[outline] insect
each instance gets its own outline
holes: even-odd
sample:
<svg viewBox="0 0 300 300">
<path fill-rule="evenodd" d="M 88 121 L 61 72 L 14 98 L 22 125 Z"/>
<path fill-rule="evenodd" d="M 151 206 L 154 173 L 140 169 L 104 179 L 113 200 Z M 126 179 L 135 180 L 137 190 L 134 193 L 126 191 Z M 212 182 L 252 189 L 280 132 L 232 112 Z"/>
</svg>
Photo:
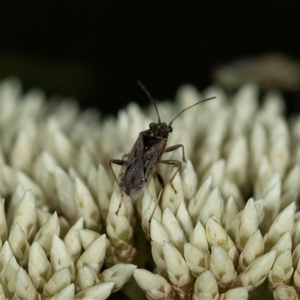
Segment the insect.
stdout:
<svg viewBox="0 0 300 300">
<path fill-rule="evenodd" d="M 181 168 L 182 162 L 177 160 L 165 160 L 161 159 L 164 153 L 173 151 L 182 147 L 182 160 L 186 162 L 184 148 L 183 144 L 177 144 L 166 148 L 169 134 L 173 131 L 172 124 L 177 117 L 187 110 L 203 102 L 214 99 L 217 97 L 212 97 L 201 100 L 179 112 L 169 123 L 161 122 L 160 116 L 157 107 L 156 103 L 144 85 L 138 80 L 139 85 L 149 98 L 155 108 L 158 119 L 157 123 L 151 122 L 147 130 L 140 132 L 138 137 L 130 152 L 124 155 L 122 159 L 110 159 L 109 164 L 115 179 L 119 186 L 122 196 L 125 194 L 135 200 L 141 195 L 146 185 L 154 175 L 157 178 L 161 186 L 154 208 L 149 219 L 149 223 L 150 223 L 160 199 L 165 185 L 164 181 L 160 173 L 157 172 L 157 168 L 160 163 L 172 165 L 177 169 L 171 178 L 170 182 L 173 188 L 172 181 Z M 112 164 L 122 165 L 118 178 L 117 177 L 112 167 Z M 122 204 L 123 197 L 122 198 L 118 207 L 117 214 Z"/>
</svg>

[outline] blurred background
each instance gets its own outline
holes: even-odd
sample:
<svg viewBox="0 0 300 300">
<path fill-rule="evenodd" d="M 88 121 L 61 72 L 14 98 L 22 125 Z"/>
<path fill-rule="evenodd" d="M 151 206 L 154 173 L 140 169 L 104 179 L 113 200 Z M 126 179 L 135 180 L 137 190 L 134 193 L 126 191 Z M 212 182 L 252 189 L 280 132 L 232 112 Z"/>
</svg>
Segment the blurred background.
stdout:
<svg viewBox="0 0 300 300">
<path fill-rule="evenodd" d="M 174 97 L 178 87 L 185 83 L 192 83 L 200 90 L 208 86 L 212 81 L 221 79 L 213 76 L 220 65 L 226 65 L 241 58 L 246 58 L 246 65 L 242 65 L 243 71 L 248 70 L 248 58 L 271 52 L 280 52 L 293 59 L 292 64 L 296 71 L 296 83 L 292 87 L 285 87 L 291 97 L 291 110 L 296 110 L 299 97 L 298 87 L 300 78 L 298 61 L 300 57 L 299 28 L 299 10 L 296 1 L 191 1 L 179 2 L 164 1 L 160 3 L 153 1 L 75 1 L 48 2 L 10 1 L 2 1 L 0 13 L 0 79 L 13 75 L 18 77 L 23 81 L 25 91 L 33 87 L 41 87 L 48 95 L 73 96 L 77 98 L 82 108 L 97 107 L 105 114 L 115 113 L 130 101 L 135 101 L 148 106 L 148 100 L 137 85 L 135 80 L 140 79 L 156 99 L 170 99 Z M 239 70 L 240 64 L 234 65 L 230 72 Z M 286 69 L 284 64 L 281 69 Z"/>
</svg>

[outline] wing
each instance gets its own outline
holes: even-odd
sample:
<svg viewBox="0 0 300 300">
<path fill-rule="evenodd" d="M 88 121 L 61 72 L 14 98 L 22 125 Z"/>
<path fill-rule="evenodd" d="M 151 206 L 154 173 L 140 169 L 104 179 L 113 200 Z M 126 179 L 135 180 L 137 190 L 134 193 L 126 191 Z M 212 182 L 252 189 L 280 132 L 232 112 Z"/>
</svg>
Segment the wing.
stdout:
<svg viewBox="0 0 300 300">
<path fill-rule="evenodd" d="M 155 172 L 157 168 L 159 162 L 165 149 L 167 141 L 167 139 L 155 136 L 146 137 L 145 138 L 144 142 L 145 146 L 144 154 L 145 170 L 145 175 L 146 181 L 149 181 Z"/>
<path fill-rule="evenodd" d="M 143 158 L 144 148 L 143 132 L 141 132 L 132 149 L 128 156 L 126 161 L 122 167 L 119 174 L 119 185 L 121 189 L 126 195 L 130 196 L 134 199 L 138 198 L 142 191 L 146 183 L 145 179 L 144 168 L 144 162 Z"/>
<path fill-rule="evenodd" d="M 153 175 L 155 171 L 166 146 L 167 139 L 158 136 L 154 136 L 150 135 L 151 131 L 147 130 L 140 133 L 138 138 L 135 143 L 126 161 L 121 169 L 119 176 L 119 185 L 121 189 L 126 195 L 130 196 L 134 199 L 137 199 L 142 192 L 144 188 L 146 183 L 150 180 Z"/>
<path fill-rule="evenodd" d="M 126 195 L 130 196 L 134 199 L 137 199 L 143 190 L 146 183 L 144 173 L 144 165 L 143 160 L 139 159 L 135 160 L 133 164 L 129 165 L 127 167 L 125 172 L 121 178 L 120 177 L 119 185 L 122 190 Z"/>
</svg>

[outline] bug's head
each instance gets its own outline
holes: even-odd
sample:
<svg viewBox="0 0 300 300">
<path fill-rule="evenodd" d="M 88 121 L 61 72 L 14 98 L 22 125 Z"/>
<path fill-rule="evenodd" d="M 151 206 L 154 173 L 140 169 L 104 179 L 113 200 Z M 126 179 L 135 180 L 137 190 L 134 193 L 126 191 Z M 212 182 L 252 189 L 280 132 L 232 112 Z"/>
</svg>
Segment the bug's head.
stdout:
<svg viewBox="0 0 300 300">
<path fill-rule="evenodd" d="M 172 126 L 168 125 L 167 123 L 163 122 L 155 123 L 153 122 L 149 124 L 149 127 L 151 131 L 151 135 L 155 136 L 159 136 L 167 138 L 169 133 L 173 131 L 173 130 Z"/>
</svg>

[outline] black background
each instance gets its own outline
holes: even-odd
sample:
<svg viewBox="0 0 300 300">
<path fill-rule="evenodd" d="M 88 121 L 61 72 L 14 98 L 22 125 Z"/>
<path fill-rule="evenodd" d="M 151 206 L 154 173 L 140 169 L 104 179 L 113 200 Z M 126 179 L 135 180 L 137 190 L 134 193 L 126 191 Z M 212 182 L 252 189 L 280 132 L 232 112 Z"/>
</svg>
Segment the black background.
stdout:
<svg viewBox="0 0 300 300">
<path fill-rule="evenodd" d="M 227 62 L 242 56 L 255 55 L 270 51 L 279 51 L 298 59 L 300 58 L 299 23 L 300 10 L 294 1 L 182 1 L 142 1 L 138 2 L 124 1 L 75 1 L 9 2 L 1 2 L 0 17 L 0 79 L 12 75 L 20 76 L 26 90 L 32 87 L 42 87 L 48 95 L 57 94 L 64 96 L 73 95 L 79 100 L 82 107 L 95 106 L 106 112 L 113 113 L 130 101 L 138 101 L 148 106 L 148 100 L 135 83 L 137 79 L 142 80 L 156 99 L 174 98 L 177 87 L 184 83 L 191 83 L 202 89 L 211 83 L 210 71 L 216 64 Z"/>
</svg>

